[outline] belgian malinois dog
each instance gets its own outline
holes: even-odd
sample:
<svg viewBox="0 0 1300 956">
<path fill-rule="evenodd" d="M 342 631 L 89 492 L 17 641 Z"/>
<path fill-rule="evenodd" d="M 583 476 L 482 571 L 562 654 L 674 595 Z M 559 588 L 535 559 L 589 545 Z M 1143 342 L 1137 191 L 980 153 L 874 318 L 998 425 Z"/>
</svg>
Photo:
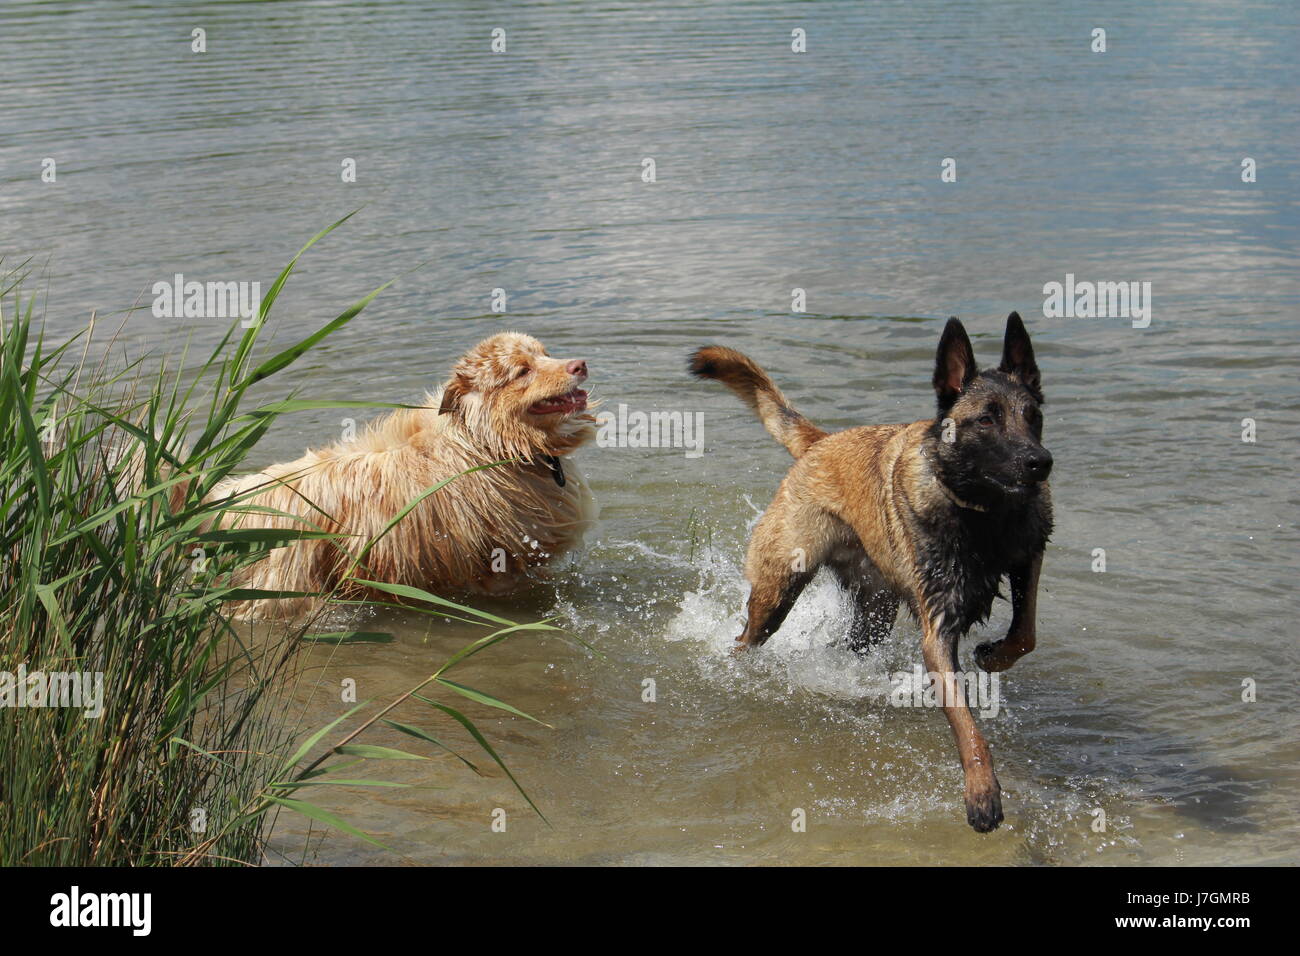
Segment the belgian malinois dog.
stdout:
<svg viewBox="0 0 1300 956">
<path fill-rule="evenodd" d="M 818 568 L 828 566 L 853 598 L 855 613 L 848 643 L 858 651 L 888 635 L 902 601 L 922 627 L 922 654 L 955 737 L 964 772 L 967 821 L 978 832 L 992 831 L 1003 819 L 999 786 L 988 747 L 967 705 L 958 673 L 957 642 L 975 624 L 987 620 L 1002 577 L 1009 577 L 1013 616 L 1006 638 L 977 646 L 974 660 L 987 671 L 1002 671 L 1035 647 L 1035 603 L 1042 556 L 1053 525 L 1048 478 L 1054 460 L 1042 443 L 1041 383 L 1029 336 L 1017 312 L 1008 318 L 999 368 L 978 370 L 968 335 L 956 317 L 949 320 L 939 342 L 933 378 L 938 410 L 934 418 L 907 424 L 864 426 L 829 435 L 798 414 L 760 366 L 736 350 L 714 346 L 701 348 L 690 358 L 689 370 L 698 377 L 720 380 L 754 410 L 767 430 L 797 459 L 751 536 L 745 570 L 750 586 L 747 624 L 738 639 L 738 652 L 761 644 L 777 630 Z"/>
</svg>

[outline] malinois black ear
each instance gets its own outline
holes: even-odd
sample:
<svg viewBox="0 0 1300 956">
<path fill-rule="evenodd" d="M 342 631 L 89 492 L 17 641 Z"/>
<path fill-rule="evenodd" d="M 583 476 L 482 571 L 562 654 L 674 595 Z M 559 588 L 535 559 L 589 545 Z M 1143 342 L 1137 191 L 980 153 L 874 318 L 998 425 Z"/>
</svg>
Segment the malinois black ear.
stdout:
<svg viewBox="0 0 1300 956">
<path fill-rule="evenodd" d="M 933 382 L 941 411 L 947 410 L 975 376 L 977 371 L 973 350 L 967 334 L 962 324 L 955 316 L 947 321 L 938 346 Z"/>
<path fill-rule="evenodd" d="M 1012 312 L 1008 318 L 1004 341 L 1004 346 L 999 371 L 1009 375 L 1029 390 L 1037 402 L 1043 403 L 1044 399 L 1041 389 L 1041 377 L 1034 355 L 1029 336 L 1018 312 Z"/>
</svg>

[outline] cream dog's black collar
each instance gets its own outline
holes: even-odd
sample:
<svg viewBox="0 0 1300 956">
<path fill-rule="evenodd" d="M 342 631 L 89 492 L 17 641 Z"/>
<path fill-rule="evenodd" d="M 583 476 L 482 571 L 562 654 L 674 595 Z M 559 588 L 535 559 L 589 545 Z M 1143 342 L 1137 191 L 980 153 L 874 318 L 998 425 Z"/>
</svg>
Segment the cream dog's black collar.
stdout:
<svg viewBox="0 0 1300 956">
<path fill-rule="evenodd" d="M 558 456 L 544 455 L 541 457 L 551 471 L 556 482 L 559 487 L 564 487 L 566 483 L 566 479 L 563 470 L 561 460 Z"/>
</svg>

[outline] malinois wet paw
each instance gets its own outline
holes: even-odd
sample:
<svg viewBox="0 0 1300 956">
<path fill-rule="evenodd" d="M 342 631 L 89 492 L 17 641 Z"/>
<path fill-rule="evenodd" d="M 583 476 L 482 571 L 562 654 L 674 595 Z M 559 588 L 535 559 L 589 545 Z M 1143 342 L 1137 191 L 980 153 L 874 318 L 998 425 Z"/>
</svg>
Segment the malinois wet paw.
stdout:
<svg viewBox="0 0 1300 956">
<path fill-rule="evenodd" d="M 982 669 L 988 672 L 998 672 L 1006 670 L 1017 660 L 1020 655 L 1013 655 L 1006 653 L 1006 645 L 1004 641 L 986 642 L 977 645 L 973 653 L 973 657 L 977 665 Z"/>
<path fill-rule="evenodd" d="M 990 832 L 998 827 L 1004 820 L 999 789 L 995 786 L 994 790 L 967 794 L 965 802 L 968 822 L 973 829 L 982 833 Z"/>
</svg>

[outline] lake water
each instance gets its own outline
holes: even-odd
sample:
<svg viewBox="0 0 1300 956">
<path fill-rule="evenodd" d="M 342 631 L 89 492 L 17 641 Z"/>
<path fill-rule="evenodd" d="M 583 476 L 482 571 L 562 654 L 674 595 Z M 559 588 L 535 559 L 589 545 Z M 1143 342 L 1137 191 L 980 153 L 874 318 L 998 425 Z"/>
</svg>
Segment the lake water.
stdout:
<svg viewBox="0 0 1300 956">
<path fill-rule="evenodd" d="M 216 343 L 226 321 L 154 319 L 148 308 L 156 280 L 262 281 L 264 288 L 307 237 L 350 210 L 362 211 L 308 254 L 274 310 L 275 341 L 298 339 L 386 280 L 403 276 L 353 323 L 275 381 L 266 395 L 413 401 L 478 339 L 507 326 L 537 334 L 556 355 L 586 357 L 606 408 L 702 414 L 704 451 L 591 447 L 579 455 L 602 506 L 601 522 L 553 584 L 491 607 L 514 620 L 553 615 L 601 656 L 567 640 L 520 637 L 473 660 L 460 678 L 545 720 L 550 728 L 470 707 L 552 825 L 542 824 L 497 770 L 478 778 L 451 761 L 386 763 L 369 775 L 445 789 L 339 792 L 321 800 L 401 853 L 396 856 L 331 832 L 304 851 L 295 820 L 278 832 L 276 848 L 307 862 L 1202 864 L 1300 861 L 1296 713 L 1298 327 L 1300 7 L 1283 3 L 1096 3 L 1074 9 L 1005 2 L 744 4 L 536 3 L 497 13 L 452 3 L 136 4 L 6 3 L 0 10 L 0 251 L 9 265 L 30 255 L 48 277 L 47 322 L 58 333 L 128 315 L 121 340 L 134 353 Z M 830 582 L 818 581 L 763 652 L 737 662 L 724 649 L 741 628 L 744 541 L 789 461 L 729 393 L 684 376 L 687 351 L 709 341 L 734 345 L 766 364 L 802 412 L 829 428 L 931 415 L 930 364 L 944 318 L 961 315 L 982 361 L 995 362 L 1007 312 L 1026 316 L 1043 371 L 1058 526 L 1043 570 L 1038 650 L 1003 677 L 1003 712 L 984 722 L 1004 789 L 1005 825 L 987 837 L 966 828 L 955 749 L 940 714 L 888 705 L 889 676 L 920 661 L 911 621 L 862 660 L 838 647 L 847 612 Z M 354 677 L 362 698 L 391 699 L 477 634 L 414 616 L 382 617 L 397 642 L 315 651 L 289 713 L 312 728 L 339 715 L 338 681 Z M 1043 285 L 1076 279 L 1151 283 L 1151 319 L 1045 317 Z M 339 437 L 340 411 L 284 419 L 257 452 L 259 466 Z M 435 730 L 441 723 L 413 708 L 399 718 Z M 491 313 L 492 289 L 506 290 L 508 315 Z M 792 288 L 805 289 L 807 313 L 792 313 Z M 207 52 L 191 52 L 193 28 L 206 29 Z M 1093 28 L 1106 29 L 1107 52 L 1091 52 Z M 490 51 L 492 29 L 506 30 L 506 53 Z M 807 31 L 807 53 L 790 51 L 795 28 Z M 956 160 L 956 182 L 940 181 L 944 159 Z M 44 158 L 56 160 L 56 182 L 41 181 Z M 356 183 L 342 182 L 343 160 L 356 160 Z M 986 634 L 1007 626 L 1002 601 Z"/>
</svg>

